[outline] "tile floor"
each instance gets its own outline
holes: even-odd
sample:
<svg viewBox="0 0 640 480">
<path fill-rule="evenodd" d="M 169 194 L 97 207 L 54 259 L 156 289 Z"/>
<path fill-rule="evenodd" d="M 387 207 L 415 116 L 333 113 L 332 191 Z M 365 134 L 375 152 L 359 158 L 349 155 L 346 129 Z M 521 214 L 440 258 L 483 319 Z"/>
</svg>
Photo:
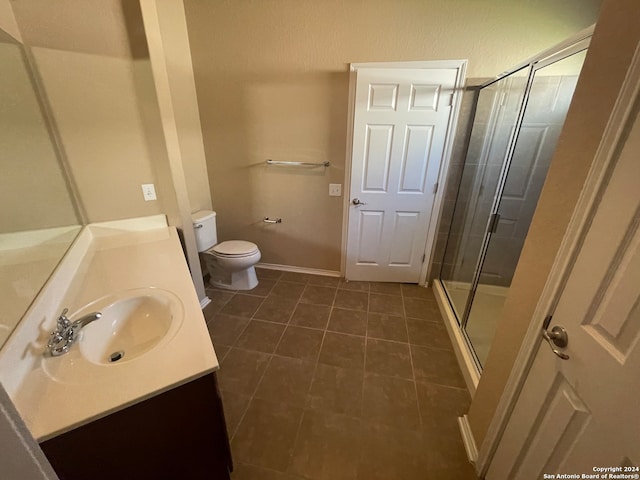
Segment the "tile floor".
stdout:
<svg viewBox="0 0 640 480">
<path fill-rule="evenodd" d="M 212 301 L 205 311 L 210 333 L 221 364 L 218 376 L 224 404 L 235 465 L 233 480 L 291 480 L 295 479 L 330 480 L 364 479 L 407 480 L 418 479 L 459 480 L 476 479 L 461 442 L 456 418 L 467 411 L 470 400 L 432 292 L 415 285 L 360 282 L 346 282 L 337 278 L 258 269 L 259 286 L 250 292 L 207 290 Z"/>
</svg>

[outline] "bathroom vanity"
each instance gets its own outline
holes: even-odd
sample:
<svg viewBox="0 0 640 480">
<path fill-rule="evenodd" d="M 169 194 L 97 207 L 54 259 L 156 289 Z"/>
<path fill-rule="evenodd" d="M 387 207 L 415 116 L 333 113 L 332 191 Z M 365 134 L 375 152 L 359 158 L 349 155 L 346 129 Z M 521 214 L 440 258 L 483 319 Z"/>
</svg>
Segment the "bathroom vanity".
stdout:
<svg viewBox="0 0 640 480">
<path fill-rule="evenodd" d="M 217 387 L 215 373 L 219 366 L 189 273 L 175 228 L 167 226 L 163 216 L 90 225 L 85 227 L 18 327 L 0 353 L 0 379 L 32 434 L 39 443 L 61 479 L 142 478 L 229 478 L 231 459 L 221 398 Z M 89 311 L 101 311 L 103 317 L 83 327 L 78 340 L 65 355 L 51 356 L 47 351 L 47 340 L 63 307 L 68 309 L 71 322 Z"/>
<path fill-rule="evenodd" d="M 222 405 L 214 374 L 209 374 L 197 379 L 41 443 L 41 447 L 61 480 L 74 479 L 110 480 L 117 479 L 230 479 L 231 459 Z"/>
</svg>

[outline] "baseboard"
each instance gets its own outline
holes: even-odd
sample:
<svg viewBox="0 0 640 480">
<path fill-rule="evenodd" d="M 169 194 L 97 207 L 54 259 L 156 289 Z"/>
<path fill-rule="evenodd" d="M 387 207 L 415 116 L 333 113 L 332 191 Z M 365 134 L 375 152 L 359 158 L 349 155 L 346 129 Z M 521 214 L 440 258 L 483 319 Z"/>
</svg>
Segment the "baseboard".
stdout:
<svg viewBox="0 0 640 480">
<path fill-rule="evenodd" d="M 440 280 L 433 280 L 433 289 L 441 314 L 445 321 L 445 325 L 453 345 L 455 354 L 469 392 L 473 396 L 479 382 L 480 374 L 473 355 L 459 326 L 457 320 L 444 291 Z"/>
<path fill-rule="evenodd" d="M 201 308 L 203 311 L 205 307 L 211 303 L 211 299 L 207 296 L 205 296 L 202 300 L 201 298 L 199 302 L 200 304 Z"/>
<path fill-rule="evenodd" d="M 463 415 L 462 417 L 458 417 L 458 422 L 463 442 L 468 458 L 471 463 L 475 464 L 477 460 L 478 456 L 478 451 L 474 437 L 469 424 L 467 415 Z"/>
<path fill-rule="evenodd" d="M 277 270 L 289 272 L 302 273 L 316 275 L 328 276 L 335 277 L 341 277 L 340 272 L 336 271 L 309 268 L 305 267 L 298 267 L 286 265 L 282 265 L 266 263 L 258 263 L 255 267 L 273 270 Z"/>
</svg>

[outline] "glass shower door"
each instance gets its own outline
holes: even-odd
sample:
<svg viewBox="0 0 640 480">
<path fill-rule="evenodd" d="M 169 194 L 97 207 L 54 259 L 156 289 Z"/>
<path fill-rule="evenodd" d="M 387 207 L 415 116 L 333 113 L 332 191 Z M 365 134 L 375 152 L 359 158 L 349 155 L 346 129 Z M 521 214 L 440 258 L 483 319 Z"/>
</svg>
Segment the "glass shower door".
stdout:
<svg viewBox="0 0 640 480">
<path fill-rule="evenodd" d="M 460 324 L 465 317 L 481 255 L 483 250 L 488 222 L 490 218 L 495 200 L 495 196 L 526 87 L 529 68 L 524 68 L 480 90 L 477 101 L 474 120 L 464 165 L 457 168 L 463 168 L 440 277 Z"/>
<path fill-rule="evenodd" d="M 546 176 L 573 94 L 586 53 L 586 49 L 557 61 L 550 59 L 535 67 L 526 105 L 510 159 L 505 166 L 505 180 L 497 192 L 491 231 L 489 232 L 486 250 L 479 263 L 479 272 L 466 323 L 466 333 L 480 364 L 484 364 L 495 332 L 496 324 L 501 315 L 506 297 L 533 217 Z"/>
</svg>

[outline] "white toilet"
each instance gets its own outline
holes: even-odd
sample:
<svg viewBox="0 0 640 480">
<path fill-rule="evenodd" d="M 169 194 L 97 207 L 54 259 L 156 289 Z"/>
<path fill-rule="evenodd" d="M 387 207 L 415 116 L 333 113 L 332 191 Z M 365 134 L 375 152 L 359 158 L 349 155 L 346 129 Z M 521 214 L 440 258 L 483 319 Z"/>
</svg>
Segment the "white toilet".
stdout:
<svg viewBox="0 0 640 480">
<path fill-rule="evenodd" d="M 262 257 L 257 245 L 251 242 L 240 240 L 231 240 L 218 243 L 216 224 L 216 212 L 204 210 L 192 214 L 192 219 L 198 250 L 201 254 L 209 273 L 211 286 L 219 288 L 235 290 L 250 290 L 258 286 L 258 281 L 254 266 Z"/>
</svg>

